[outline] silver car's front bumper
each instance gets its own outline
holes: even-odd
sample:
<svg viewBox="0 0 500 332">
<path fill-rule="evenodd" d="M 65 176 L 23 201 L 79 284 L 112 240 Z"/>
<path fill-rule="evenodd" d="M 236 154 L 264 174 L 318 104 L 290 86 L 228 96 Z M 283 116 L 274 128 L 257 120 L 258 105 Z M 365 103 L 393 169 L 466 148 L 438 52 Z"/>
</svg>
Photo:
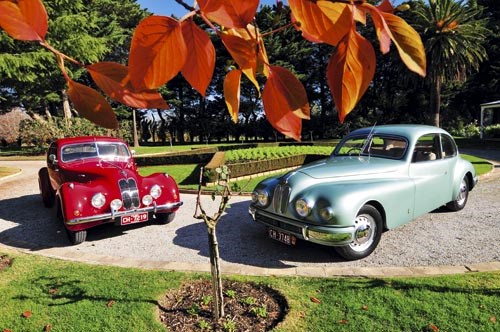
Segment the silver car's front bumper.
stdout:
<svg viewBox="0 0 500 332">
<path fill-rule="evenodd" d="M 147 212 L 148 214 L 149 212 L 156 213 L 167 212 L 177 208 L 183 205 L 183 202 L 178 202 L 174 203 L 170 203 L 162 205 L 155 205 L 143 208 L 121 211 L 113 211 L 109 213 L 100 214 L 91 216 L 77 218 L 67 221 L 67 225 L 74 225 L 92 222 L 110 219 L 114 220 L 116 218 Z"/>
<path fill-rule="evenodd" d="M 251 206 L 249 212 L 253 219 L 255 221 L 277 230 L 287 233 L 292 234 L 298 238 L 308 241 L 329 246 L 339 246 L 346 245 L 352 242 L 354 238 L 355 226 L 334 227 L 320 226 L 307 224 L 257 209 Z"/>
</svg>

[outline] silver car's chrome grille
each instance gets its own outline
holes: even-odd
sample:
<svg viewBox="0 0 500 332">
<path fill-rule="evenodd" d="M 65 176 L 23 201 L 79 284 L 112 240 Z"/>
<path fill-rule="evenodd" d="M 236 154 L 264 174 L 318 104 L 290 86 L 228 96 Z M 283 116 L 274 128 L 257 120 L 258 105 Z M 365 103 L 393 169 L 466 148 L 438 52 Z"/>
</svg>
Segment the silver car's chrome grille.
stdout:
<svg viewBox="0 0 500 332">
<path fill-rule="evenodd" d="M 120 189 L 122 197 L 123 205 L 125 209 L 138 208 L 140 207 L 140 202 L 138 188 L 135 180 L 131 178 L 127 179 L 122 179 L 118 182 Z"/>
<path fill-rule="evenodd" d="M 285 213 L 287 210 L 288 202 L 291 190 L 290 186 L 285 184 L 286 185 L 282 185 L 281 184 L 277 185 L 274 191 L 273 198 L 273 207 L 276 213 Z"/>
</svg>

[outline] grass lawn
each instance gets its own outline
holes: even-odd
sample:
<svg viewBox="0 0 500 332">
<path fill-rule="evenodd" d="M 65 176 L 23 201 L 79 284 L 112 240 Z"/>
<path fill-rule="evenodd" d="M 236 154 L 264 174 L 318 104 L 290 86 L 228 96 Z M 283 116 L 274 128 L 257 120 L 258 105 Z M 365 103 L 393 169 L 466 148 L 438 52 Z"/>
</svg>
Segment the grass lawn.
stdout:
<svg viewBox="0 0 500 332">
<path fill-rule="evenodd" d="M 232 276 L 227 278 L 242 281 L 250 281 L 269 286 L 281 292 L 287 299 L 290 309 L 284 321 L 275 331 L 438 331 L 498 331 L 500 315 L 500 272 L 490 273 L 475 273 L 450 276 L 434 277 L 377 279 L 369 278 L 310 278 L 288 277 L 252 277 Z M 2 303 L 0 314 L 0 331 L 165 331 L 157 316 L 157 302 L 167 290 L 177 288 L 184 282 L 202 278 L 210 278 L 207 274 L 168 272 L 98 266 L 76 263 L 8 251 L 9 258 L 13 258 L 13 265 L 0 272 L 0 296 Z M 7 254 L 0 251 L 0 256 Z"/>
<path fill-rule="evenodd" d="M 492 170 L 493 166 L 485 160 L 484 159 L 469 155 L 464 154 L 460 154 L 461 157 L 471 162 L 473 165 L 478 175 L 482 175 L 487 173 Z"/>
</svg>

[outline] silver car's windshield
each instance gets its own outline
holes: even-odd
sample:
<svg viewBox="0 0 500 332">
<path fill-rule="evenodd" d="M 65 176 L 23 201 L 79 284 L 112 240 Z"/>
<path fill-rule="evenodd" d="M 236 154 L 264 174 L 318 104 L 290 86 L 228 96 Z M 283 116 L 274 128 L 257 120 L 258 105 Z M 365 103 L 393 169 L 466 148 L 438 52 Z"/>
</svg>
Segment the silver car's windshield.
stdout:
<svg viewBox="0 0 500 332">
<path fill-rule="evenodd" d="M 130 156 L 129 150 L 125 144 L 116 142 L 89 142 L 85 143 L 71 144 L 63 147 L 61 155 L 62 161 L 67 162 L 71 161 L 98 157 L 105 160 L 114 161 L 127 160 Z"/>
<path fill-rule="evenodd" d="M 333 156 L 347 156 L 360 155 L 396 159 L 401 159 L 405 155 L 408 144 L 407 140 L 402 137 L 392 136 L 388 136 L 373 134 L 375 135 L 357 136 L 349 138 L 338 145 L 334 151 Z"/>
</svg>

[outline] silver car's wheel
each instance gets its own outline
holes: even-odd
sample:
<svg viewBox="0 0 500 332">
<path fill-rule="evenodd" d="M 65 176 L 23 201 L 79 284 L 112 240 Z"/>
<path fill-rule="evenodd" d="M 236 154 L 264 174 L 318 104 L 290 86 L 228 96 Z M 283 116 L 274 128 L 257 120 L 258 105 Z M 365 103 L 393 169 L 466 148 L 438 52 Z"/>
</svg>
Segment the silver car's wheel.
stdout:
<svg viewBox="0 0 500 332">
<path fill-rule="evenodd" d="M 371 254 L 378 244 L 380 240 L 382 232 L 382 218 L 379 211 L 374 207 L 370 205 L 366 205 L 361 208 L 356 217 L 354 222 L 355 228 L 353 241 L 348 245 L 335 248 L 336 252 L 344 258 L 348 260 L 354 260 L 364 258 Z"/>
<path fill-rule="evenodd" d="M 447 204 L 447 208 L 453 211 L 457 211 L 461 210 L 465 207 L 468 197 L 469 189 L 467 175 L 466 177 L 465 175 L 460 184 L 460 187 L 459 192 L 456 198 L 452 201 Z"/>
</svg>

